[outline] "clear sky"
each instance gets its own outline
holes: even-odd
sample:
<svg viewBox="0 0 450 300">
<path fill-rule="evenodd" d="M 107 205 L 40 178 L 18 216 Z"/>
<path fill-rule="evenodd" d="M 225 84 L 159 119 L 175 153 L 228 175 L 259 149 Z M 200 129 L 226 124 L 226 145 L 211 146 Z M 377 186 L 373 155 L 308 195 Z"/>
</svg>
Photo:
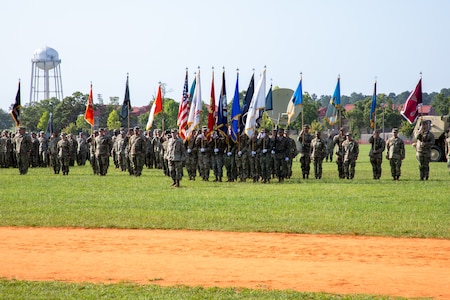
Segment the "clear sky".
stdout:
<svg viewBox="0 0 450 300">
<path fill-rule="evenodd" d="M 335 89 L 337 75 L 341 75 L 341 93 L 346 96 L 354 92 L 371 95 L 376 77 L 378 93 L 412 91 L 423 72 L 423 92 L 438 92 L 443 88 L 450 88 L 450 0 L 381 0 L 375 1 L 353 0 L 277 0 L 163 0 L 83 0 L 71 1 L 49 0 L 16 0 L 3 2 L 0 12 L 1 43 L 0 54 L 2 61 L 0 69 L 0 108 L 7 110 L 14 101 L 18 78 L 22 83 L 22 104 L 29 102 L 31 76 L 31 59 L 35 49 L 46 46 L 56 49 L 60 55 L 64 97 L 76 91 L 87 93 L 92 80 L 94 95 L 102 94 L 106 104 L 111 96 L 118 96 L 123 101 L 127 73 L 128 73 L 132 106 L 147 105 L 153 99 L 159 81 L 166 83 L 168 91 L 166 96 L 180 101 L 186 67 L 189 68 L 189 83 L 193 78 L 198 65 L 201 69 L 202 95 L 205 102 L 209 102 L 212 67 L 215 66 L 216 100 L 220 89 L 221 70 L 225 66 L 228 99 L 232 99 L 236 77 L 236 68 L 240 69 L 240 90 L 246 89 L 254 68 L 256 80 L 263 67 L 267 66 L 267 89 L 271 82 L 279 87 L 296 89 L 301 71 L 303 75 L 303 91 L 319 95 L 331 95 Z"/>
</svg>

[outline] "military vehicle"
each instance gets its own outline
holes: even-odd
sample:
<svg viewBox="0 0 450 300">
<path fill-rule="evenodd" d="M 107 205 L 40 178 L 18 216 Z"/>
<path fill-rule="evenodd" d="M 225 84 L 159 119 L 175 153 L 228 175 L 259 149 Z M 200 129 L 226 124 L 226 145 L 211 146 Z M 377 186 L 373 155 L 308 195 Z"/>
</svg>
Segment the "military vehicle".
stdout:
<svg viewBox="0 0 450 300">
<path fill-rule="evenodd" d="M 423 121 L 426 121 L 430 123 L 430 132 L 434 135 L 435 141 L 435 145 L 432 146 L 431 151 L 431 162 L 437 162 L 446 161 L 445 152 L 445 141 L 450 125 L 450 116 L 423 116 L 419 117 L 416 123 L 413 133 L 414 135 L 418 132 Z M 413 142 L 416 140 L 413 138 Z"/>
</svg>

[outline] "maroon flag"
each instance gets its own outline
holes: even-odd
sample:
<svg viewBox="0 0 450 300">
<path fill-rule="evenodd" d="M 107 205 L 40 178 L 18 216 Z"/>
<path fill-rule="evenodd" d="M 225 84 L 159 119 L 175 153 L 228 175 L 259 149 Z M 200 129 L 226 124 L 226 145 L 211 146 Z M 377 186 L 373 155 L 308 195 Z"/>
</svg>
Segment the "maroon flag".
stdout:
<svg viewBox="0 0 450 300">
<path fill-rule="evenodd" d="M 411 124 L 413 124 L 417 119 L 419 115 L 419 105 L 422 105 L 422 85 L 421 83 L 422 79 L 420 79 L 414 91 L 413 90 L 407 99 L 401 111 L 401 115 Z"/>
</svg>

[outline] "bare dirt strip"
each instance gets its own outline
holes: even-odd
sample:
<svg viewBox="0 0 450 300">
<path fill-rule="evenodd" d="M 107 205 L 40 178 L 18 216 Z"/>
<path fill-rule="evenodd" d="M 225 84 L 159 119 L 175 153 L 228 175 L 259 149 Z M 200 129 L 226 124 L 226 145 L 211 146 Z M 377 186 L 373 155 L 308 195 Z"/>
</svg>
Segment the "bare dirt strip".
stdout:
<svg viewBox="0 0 450 300">
<path fill-rule="evenodd" d="M 353 293 L 413 297 L 433 297 L 439 299 L 450 299 L 450 240 L 365 237 L 350 236 L 282 234 L 276 233 L 243 233 L 173 230 L 132 230 L 53 228 L 30 228 L 0 227 L 0 277 L 21 280 L 107 283 L 128 282 L 166 286 L 181 285 L 212 287 L 244 287 L 254 289 L 284 289 L 345 294 Z"/>
</svg>

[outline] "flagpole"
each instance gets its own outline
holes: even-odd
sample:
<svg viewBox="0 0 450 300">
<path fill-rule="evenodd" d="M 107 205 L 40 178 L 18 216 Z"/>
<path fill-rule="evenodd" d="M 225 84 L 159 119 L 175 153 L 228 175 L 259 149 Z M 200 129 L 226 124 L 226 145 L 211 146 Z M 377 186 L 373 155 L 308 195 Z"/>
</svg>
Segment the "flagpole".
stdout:
<svg viewBox="0 0 450 300">
<path fill-rule="evenodd" d="M 420 122 L 423 118 L 423 113 L 422 106 L 423 108 L 423 103 L 421 103 L 420 108 L 419 115 L 420 113 Z M 420 82 L 422 79 L 422 72 L 418 73 L 420 74 Z M 422 91 L 422 88 L 421 89 Z"/>
</svg>

